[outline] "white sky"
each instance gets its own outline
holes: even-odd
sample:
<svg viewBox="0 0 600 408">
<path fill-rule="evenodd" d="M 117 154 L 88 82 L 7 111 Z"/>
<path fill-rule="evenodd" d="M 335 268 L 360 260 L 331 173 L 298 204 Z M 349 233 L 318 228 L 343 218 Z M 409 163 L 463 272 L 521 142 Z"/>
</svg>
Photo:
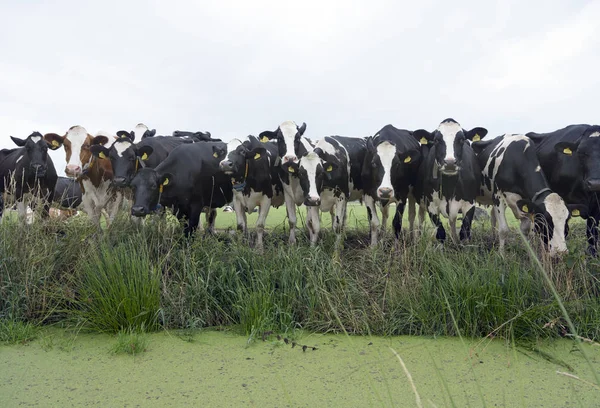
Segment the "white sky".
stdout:
<svg viewBox="0 0 600 408">
<path fill-rule="evenodd" d="M 600 1 L 510 1 L 419 1 L 245 0 L 186 1 L 174 0 L 136 1 L 28 1 L 0 3 L 0 147 L 14 147 L 8 135 L 25 137 L 33 131 L 64 133 L 72 125 L 81 124 L 91 133 L 131 129 L 140 121 L 164 135 L 176 130 L 207 130 L 225 140 L 274 128 L 287 119 L 308 123 L 306 135 L 314 140 L 332 134 L 363 136 L 373 134 L 388 122 L 405 129 L 433 129 L 446 117 L 453 117 L 466 128 L 485 126 L 492 137 L 507 132 L 548 131 L 573 123 L 598 123 L 600 87 Z M 64 174 L 64 151 L 52 154 L 59 174 Z"/>
</svg>

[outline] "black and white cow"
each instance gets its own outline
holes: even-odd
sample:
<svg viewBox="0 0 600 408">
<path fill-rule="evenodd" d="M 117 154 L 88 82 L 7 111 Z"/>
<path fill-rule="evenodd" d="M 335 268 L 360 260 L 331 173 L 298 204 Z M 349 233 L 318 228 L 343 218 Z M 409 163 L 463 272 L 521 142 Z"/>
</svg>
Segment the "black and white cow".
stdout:
<svg viewBox="0 0 600 408">
<path fill-rule="evenodd" d="M 568 205 L 576 205 L 581 206 L 574 215 L 578 213 L 587 221 L 586 233 L 588 242 L 587 253 L 595 256 L 597 252 L 598 238 L 598 224 L 600 220 L 600 126 L 594 125 L 581 124 L 568 126 L 550 133 L 526 133 L 528 137 L 533 140 L 541 167 L 550 185 L 550 188 L 562 197 Z"/>
<path fill-rule="evenodd" d="M 48 154 L 48 145 L 43 136 L 38 132 L 34 132 L 26 138 L 22 139 L 11 136 L 11 138 L 18 148 L 0 150 L 0 197 L 6 192 L 14 194 L 20 219 L 25 220 L 27 213 L 27 205 L 24 200 L 26 194 L 30 194 L 41 199 L 43 203 L 42 217 L 48 217 L 50 206 L 54 196 L 54 191 L 57 180 L 57 174 L 52 160 Z M 2 216 L 3 206 L 0 210 Z"/>
<path fill-rule="evenodd" d="M 113 177 L 112 182 L 112 187 L 120 189 L 129 187 L 129 184 L 139 169 L 145 167 L 155 168 L 159 164 L 166 159 L 170 152 L 179 145 L 193 142 L 192 140 L 177 137 L 163 136 L 158 136 L 148 137 L 135 144 L 135 132 L 120 131 L 116 133 L 118 137 L 109 148 L 102 145 L 94 145 L 90 147 L 90 150 L 95 157 L 102 159 L 108 158 L 112 166 Z"/>
<path fill-rule="evenodd" d="M 476 198 L 479 194 L 481 182 L 481 169 L 470 142 L 480 140 L 488 133 L 485 128 L 477 127 L 467 131 L 457 122 L 453 119 L 445 119 L 433 133 L 420 129 L 413 132 L 414 138 L 427 147 L 421 151 L 425 152 L 419 171 L 419 181 L 414 191 L 415 197 L 420 206 L 420 221 L 422 221 L 424 210 L 428 211 L 430 217 L 436 228 L 436 238 L 442 242 L 446 239 L 446 233 L 440 219 L 440 214 L 449 219 L 450 234 L 454 242 L 470 238 L 472 221 L 475 209 Z M 459 237 L 456 230 L 456 221 L 460 211 L 464 215 Z"/>
<path fill-rule="evenodd" d="M 196 141 L 212 141 L 217 142 L 222 140 L 219 139 L 213 139 L 210 132 L 203 132 L 199 131 L 195 132 L 187 131 L 175 130 L 172 134 L 173 137 L 188 138 L 192 139 Z"/>
<path fill-rule="evenodd" d="M 262 248 L 265 223 L 271 206 L 278 208 L 284 203 L 284 198 L 282 185 L 279 175 L 279 168 L 277 164 L 278 154 L 278 147 L 276 141 L 260 142 L 255 136 L 249 136 L 244 139 L 234 139 L 227 143 L 225 150 L 214 150 L 218 157 L 223 158 L 220 163 L 220 168 L 223 172 L 231 177 L 233 192 L 233 207 L 236 213 L 237 224 L 238 230 L 247 233 L 247 222 L 246 213 L 251 214 L 258 205 L 259 211 L 256 225 L 257 235 L 256 247 Z"/>
<path fill-rule="evenodd" d="M 174 214 L 181 220 L 186 219 L 184 232 L 188 237 L 199 225 L 201 212 L 208 211 L 209 215 L 208 224 L 208 232 L 214 233 L 214 224 L 216 216 L 216 209 L 232 201 L 233 196 L 230 177 L 221 172 L 219 168 L 220 159 L 214 154 L 216 149 L 225 149 L 225 144 L 221 142 L 205 142 L 199 143 L 182 144 L 171 151 L 168 157 L 155 168 L 146 167 L 140 170 L 132 180 L 131 185 L 134 194 L 132 210 L 132 215 L 140 217 L 161 211 L 161 208 L 171 208 Z"/>
<path fill-rule="evenodd" d="M 507 206 L 511 209 L 515 217 L 521 221 L 521 230 L 526 235 L 530 233 L 532 217 L 533 218 L 535 230 L 543 240 L 551 256 L 567 252 L 565 237 L 568 229 L 569 210 L 560 196 L 552 191 L 543 173 L 535 152 L 533 143 L 527 136 L 514 134 L 501 136 L 489 141 L 474 142 L 472 146 L 477 155 L 482 172 L 481 196 L 476 200 L 485 205 L 492 205 L 492 226 L 498 221 L 499 245 L 500 252 L 504 250 L 505 241 L 509 233 L 505 212 Z"/>
<path fill-rule="evenodd" d="M 331 213 L 333 231 L 340 237 L 342 230 L 345 225 L 347 205 L 348 201 L 362 200 L 363 190 L 361 172 L 366 153 L 366 140 L 362 138 L 354 138 L 338 136 L 330 136 L 322 139 L 317 142 L 313 151 L 301 157 L 299 163 L 290 165 L 295 167 L 304 195 L 304 203 L 307 208 L 307 223 L 311 244 L 316 244 L 320 230 L 320 222 L 319 211 Z"/>
<path fill-rule="evenodd" d="M 277 142 L 279 157 L 278 163 L 280 166 L 280 177 L 282 184 L 288 219 L 290 230 L 289 243 L 296 243 L 296 205 L 300 206 L 304 201 L 304 195 L 298 178 L 294 173 L 296 168 L 290 164 L 297 164 L 300 158 L 308 153 L 313 147 L 310 141 L 303 136 L 306 129 L 306 122 L 299 126 L 292 121 L 285 121 L 274 131 L 263 131 L 258 135 L 261 140 L 271 140 L 275 139 Z"/>
<path fill-rule="evenodd" d="M 140 123 L 135 126 L 135 127 L 129 134 L 134 137 L 138 137 L 139 141 L 144 139 L 154 137 L 156 134 L 156 129 L 154 129 L 150 130 L 145 124 L 141 123 Z"/>
<path fill-rule="evenodd" d="M 364 190 L 364 199 L 370 224 L 371 245 L 377 245 L 380 224 L 375 205 L 379 201 L 382 211 L 383 231 L 387 223 L 390 203 L 396 202 L 396 213 L 393 220 L 393 225 L 396 239 L 399 238 L 402 225 L 402 218 L 407 201 L 409 201 L 409 223 L 412 232 L 415 215 L 414 210 L 414 200 L 411 190 L 417 181 L 416 177 L 421 157 L 419 144 L 408 130 L 398 129 L 391 125 L 386 125 L 372 137 L 367 138 L 366 144 L 367 149 L 361 172 L 361 176 Z"/>
</svg>

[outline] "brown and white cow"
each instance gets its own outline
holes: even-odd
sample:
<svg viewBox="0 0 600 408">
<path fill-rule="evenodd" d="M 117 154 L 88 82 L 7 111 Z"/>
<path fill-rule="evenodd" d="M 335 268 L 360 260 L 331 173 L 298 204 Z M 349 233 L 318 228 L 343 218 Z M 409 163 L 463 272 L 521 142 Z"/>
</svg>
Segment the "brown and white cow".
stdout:
<svg viewBox="0 0 600 408">
<path fill-rule="evenodd" d="M 114 220 L 122 201 L 122 194 L 110 186 L 113 176 L 112 168 L 110 160 L 97 158 L 92 155 L 90 149 L 91 145 L 108 145 L 110 140 L 108 136 L 104 135 L 91 136 L 84 127 L 77 125 L 70 128 L 63 137 L 52 132 L 43 136 L 49 144 L 51 149 L 55 150 L 63 146 L 65 151 L 67 164 L 65 170 L 66 175 L 77 179 L 80 183 L 82 191 L 82 200 L 83 208 L 93 222 L 99 225 L 103 210 L 107 211 L 107 225 Z"/>
</svg>

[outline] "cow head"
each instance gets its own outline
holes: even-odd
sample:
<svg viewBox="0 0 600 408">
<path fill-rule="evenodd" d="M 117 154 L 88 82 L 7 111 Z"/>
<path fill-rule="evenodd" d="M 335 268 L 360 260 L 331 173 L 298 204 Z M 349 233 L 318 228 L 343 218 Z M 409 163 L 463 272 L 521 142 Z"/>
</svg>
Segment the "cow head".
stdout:
<svg viewBox="0 0 600 408">
<path fill-rule="evenodd" d="M 241 178 L 245 167 L 246 155 L 248 148 L 248 142 L 238 139 L 234 139 L 228 142 L 225 149 L 214 146 L 213 149 L 213 155 L 216 158 L 222 158 L 219 164 L 220 170 L 226 174 L 231 175 L 235 178 Z"/>
<path fill-rule="evenodd" d="M 139 147 L 132 143 L 131 139 L 121 131 L 117 133 L 118 137 L 110 148 L 97 144 L 90 147 L 91 154 L 100 159 L 110 159 L 113 173 L 112 186 L 118 188 L 123 188 L 127 187 L 140 167 L 145 167 L 145 162 L 153 152 L 152 146 L 143 146 Z"/>
<path fill-rule="evenodd" d="M 325 158 L 326 155 L 320 147 L 301 158 L 297 166 L 298 170 L 297 176 L 305 198 L 304 203 L 307 206 L 320 206 L 320 196 L 324 188 L 325 182 L 333 178 L 333 174 L 339 172 L 339 161 L 334 157 Z"/>
<path fill-rule="evenodd" d="M 393 185 L 395 178 L 404 175 L 405 168 L 407 164 L 415 162 L 420 159 L 421 153 L 416 149 L 411 149 L 405 152 L 398 151 L 395 145 L 389 141 L 385 141 L 378 143 L 374 143 L 374 139 L 370 137 L 367 140 L 367 153 L 363 167 L 363 175 L 368 174 L 370 179 L 368 183 L 374 185 L 377 198 L 384 200 L 388 200 L 394 197 L 395 193 Z"/>
<path fill-rule="evenodd" d="M 77 177 L 81 175 L 85 165 L 89 164 L 92 157 L 90 149 L 91 145 L 106 145 L 109 141 L 108 136 L 101 135 L 94 137 L 87 133 L 86 129 L 81 126 L 72 126 L 63 137 L 53 133 L 46 134 L 44 137 L 53 151 L 63 146 L 65 151 L 67 165 L 65 169 L 66 176 Z"/>
<path fill-rule="evenodd" d="M 464 129 L 454 119 L 445 119 L 434 132 L 429 132 L 423 129 L 416 130 L 413 134 L 416 139 L 422 144 L 428 145 L 435 156 L 435 161 L 442 174 L 449 175 L 456 175 L 460 169 L 464 150 L 469 141 L 478 141 L 485 137 L 488 133 L 487 129 L 480 127 L 474 128 L 468 131 Z"/>
<path fill-rule="evenodd" d="M 17 146 L 24 148 L 24 156 L 18 160 L 24 160 L 24 164 L 28 164 L 29 170 L 37 177 L 44 177 L 47 170 L 47 161 L 48 155 L 47 151 L 49 147 L 43 136 L 38 132 L 34 132 L 25 139 L 22 139 L 11 136 L 11 138 Z"/>
<path fill-rule="evenodd" d="M 264 131 L 259 134 L 259 138 L 263 141 L 277 139 L 279 154 L 282 160 L 282 164 L 285 164 L 289 162 L 298 163 L 298 156 L 301 156 L 307 153 L 304 148 L 301 139 L 306 129 L 306 123 L 304 123 L 299 127 L 292 121 L 285 121 L 280 125 L 276 131 Z"/>
<path fill-rule="evenodd" d="M 170 173 L 160 174 L 154 169 L 150 168 L 142 168 L 135 176 L 131 182 L 131 186 L 133 191 L 133 203 L 131 211 L 133 216 L 142 217 L 157 212 L 160 207 L 160 199 L 162 194 L 166 191 L 173 188 L 174 182 L 173 176 Z"/>
<path fill-rule="evenodd" d="M 519 200 L 516 205 L 522 213 L 532 217 L 535 231 L 539 234 L 547 249 L 551 256 L 557 256 L 568 252 L 566 244 L 566 236 L 568 232 L 568 221 L 571 215 L 585 217 L 587 212 L 584 206 L 578 205 L 571 205 L 567 206 L 561 197 L 555 193 L 549 193 L 541 200 L 534 201 L 528 200 Z"/>
<path fill-rule="evenodd" d="M 567 142 L 560 142 L 555 145 L 555 149 L 557 153 L 568 160 L 573 159 L 578 161 L 583 177 L 584 187 L 591 192 L 600 192 L 600 126 L 590 126 L 585 132 L 579 140 L 573 143 Z"/>
<path fill-rule="evenodd" d="M 156 133 L 156 129 L 149 130 L 149 128 L 144 124 L 142 123 L 138 123 L 140 124 L 137 124 L 133 131 L 129 132 L 133 142 L 136 136 L 140 138 L 140 140 L 146 138 L 150 137 L 154 137 Z"/>
</svg>

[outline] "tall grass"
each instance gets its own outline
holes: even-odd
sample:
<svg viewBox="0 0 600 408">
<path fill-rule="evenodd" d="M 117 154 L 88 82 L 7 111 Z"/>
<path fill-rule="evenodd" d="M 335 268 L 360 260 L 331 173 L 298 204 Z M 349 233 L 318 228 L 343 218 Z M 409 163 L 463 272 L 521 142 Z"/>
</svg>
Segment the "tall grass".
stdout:
<svg viewBox="0 0 600 408">
<path fill-rule="evenodd" d="M 302 235 L 298 246 L 288 246 L 284 233 L 276 232 L 266 235 L 263 253 L 250 249 L 243 239 L 225 234 L 209 237 L 199 234 L 189 241 L 166 220 L 149 220 L 140 227 L 123 215 L 107 229 L 99 231 L 82 216 L 61 224 L 52 220 L 25 226 L 7 218 L 0 226 L 0 318 L 38 323 L 73 319 L 95 330 L 115 332 L 143 327 L 147 330 L 231 326 L 250 336 L 269 331 L 288 331 L 300 328 L 321 332 L 345 332 L 353 334 L 396 334 L 486 336 L 520 340 L 564 336 L 572 332 L 551 289 L 554 285 L 578 335 L 593 339 L 600 339 L 600 262 L 582 255 L 585 244 L 583 225 L 575 225 L 570 235 L 570 255 L 558 263 L 541 258 L 550 281 L 544 279 L 515 233 L 503 257 L 496 252 L 489 230 L 478 225 L 469 244 L 460 248 L 450 243 L 442 248 L 432 242 L 427 231 L 417 241 L 405 236 L 397 247 L 389 236 L 375 249 L 369 248 L 366 230 L 349 230 L 343 248 L 337 248 L 333 234 L 325 233 L 322 244 L 311 249 Z"/>
</svg>

